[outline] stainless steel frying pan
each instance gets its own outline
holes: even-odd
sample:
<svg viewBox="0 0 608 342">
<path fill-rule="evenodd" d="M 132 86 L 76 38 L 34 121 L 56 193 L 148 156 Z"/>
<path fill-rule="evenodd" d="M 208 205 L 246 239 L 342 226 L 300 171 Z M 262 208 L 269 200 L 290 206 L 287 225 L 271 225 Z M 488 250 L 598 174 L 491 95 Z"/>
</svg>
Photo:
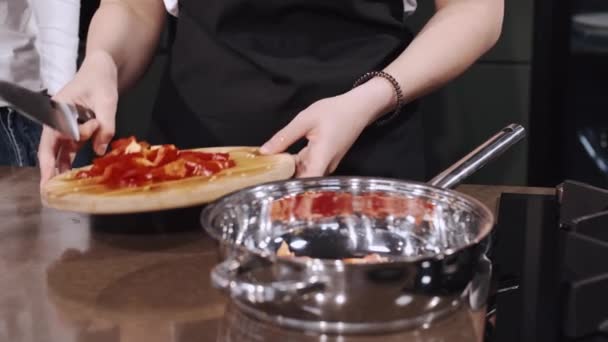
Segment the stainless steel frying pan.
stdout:
<svg viewBox="0 0 608 342">
<path fill-rule="evenodd" d="M 260 319 L 288 327 L 326 333 L 364 333 L 394 330 L 423 325 L 448 314 L 463 305 L 475 310 L 483 310 L 487 294 L 490 266 L 485 256 L 489 236 L 494 220 L 491 210 L 473 198 L 447 189 L 454 186 L 524 137 L 524 129 L 518 125 L 509 125 L 464 158 L 433 179 L 428 184 L 397 180 L 359 177 L 332 177 L 281 181 L 253 187 L 225 196 L 206 208 L 202 215 L 202 224 L 207 232 L 220 242 L 222 261 L 212 272 L 212 280 L 215 286 L 228 293 L 242 310 Z M 353 264 L 344 262 L 342 258 L 360 257 L 371 253 L 378 254 L 384 259 L 380 262 Z M 276 252 L 281 245 L 287 245 L 298 258 L 277 257 Z"/>
</svg>

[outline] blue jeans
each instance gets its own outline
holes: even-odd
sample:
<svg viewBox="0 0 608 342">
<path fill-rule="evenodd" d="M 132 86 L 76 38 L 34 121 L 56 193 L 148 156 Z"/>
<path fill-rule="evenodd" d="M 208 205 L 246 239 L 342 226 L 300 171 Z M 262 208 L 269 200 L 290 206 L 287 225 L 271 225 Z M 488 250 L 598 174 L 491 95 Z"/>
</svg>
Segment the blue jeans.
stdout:
<svg viewBox="0 0 608 342">
<path fill-rule="evenodd" d="M 42 127 L 38 124 L 21 115 L 14 110 L 8 107 L 0 107 L 0 165 L 5 166 L 35 166 L 38 164 L 37 159 L 37 151 L 40 139 Z"/>
</svg>

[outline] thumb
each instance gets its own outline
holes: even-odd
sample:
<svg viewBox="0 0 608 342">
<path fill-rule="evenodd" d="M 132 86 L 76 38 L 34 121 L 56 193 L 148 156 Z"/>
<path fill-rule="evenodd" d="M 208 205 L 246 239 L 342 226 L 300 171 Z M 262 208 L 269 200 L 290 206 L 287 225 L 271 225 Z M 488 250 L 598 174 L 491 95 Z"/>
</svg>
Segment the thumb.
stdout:
<svg viewBox="0 0 608 342">
<path fill-rule="evenodd" d="M 38 159 L 41 175 L 40 183 L 41 187 L 54 175 L 56 164 L 55 158 L 58 148 L 59 139 L 57 133 L 51 129 L 45 126 L 43 129 L 40 140 L 40 144 L 38 150 Z"/>
<path fill-rule="evenodd" d="M 310 120 L 304 119 L 302 115 L 300 114 L 293 119 L 290 123 L 278 132 L 260 148 L 260 153 L 265 154 L 273 154 L 283 152 L 290 146 L 301 138 L 305 136 L 312 127 Z"/>
<path fill-rule="evenodd" d="M 324 149 L 322 144 L 316 143 L 309 143 L 309 145 L 298 154 L 298 165 L 296 175 L 297 178 L 319 177 L 323 176 L 327 173 L 331 159 L 327 152 L 329 150 L 325 148 Z"/>
<path fill-rule="evenodd" d="M 96 116 L 99 123 L 99 128 L 96 133 L 93 140 L 93 149 L 100 156 L 106 153 L 109 144 L 115 133 L 115 120 L 117 105 L 117 101 L 114 97 L 110 99 L 98 102 L 95 107 Z"/>
</svg>

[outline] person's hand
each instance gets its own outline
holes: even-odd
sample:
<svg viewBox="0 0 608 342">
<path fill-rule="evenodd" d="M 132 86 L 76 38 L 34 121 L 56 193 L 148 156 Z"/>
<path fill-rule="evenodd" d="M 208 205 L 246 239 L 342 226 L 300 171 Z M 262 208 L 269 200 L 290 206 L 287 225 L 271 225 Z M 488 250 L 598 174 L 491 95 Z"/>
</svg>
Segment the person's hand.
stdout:
<svg viewBox="0 0 608 342">
<path fill-rule="evenodd" d="M 76 142 L 45 125 L 42 132 L 38 153 L 41 176 L 41 187 L 57 172 L 61 173 L 70 169 L 76 153 L 84 144 L 88 140 L 93 138 L 93 148 L 98 155 L 104 155 L 115 131 L 115 115 L 118 98 L 117 83 L 117 68 L 111 56 L 103 52 L 93 52 L 86 57 L 80 69 L 73 80 L 66 85 L 54 98 L 64 102 L 80 104 L 94 111 L 97 118 L 80 125 L 80 141 Z"/>
<path fill-rule="evenodd" d="M 261 149 L 262 154 L 271 154 L 283 152 L 291 145 L 302 138 L 307 138 L 308 144 L 296 156 L 297 164 L 296 177 L 313 177 L 322 176 L 332 173 L 366 126 L 388 110 L 393 104 L 393 91 L 390 84 L 383 80 L 373 80 L 344 94 L 316 102 L 300 113 L 285 127 L 273 136 Z"/>
</svg>

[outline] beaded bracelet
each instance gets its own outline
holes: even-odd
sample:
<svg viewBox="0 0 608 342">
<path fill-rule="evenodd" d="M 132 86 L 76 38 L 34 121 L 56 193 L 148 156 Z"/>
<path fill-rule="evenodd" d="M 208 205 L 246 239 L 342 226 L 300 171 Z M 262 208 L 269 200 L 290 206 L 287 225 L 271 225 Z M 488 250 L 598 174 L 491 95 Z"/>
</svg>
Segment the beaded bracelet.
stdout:
<svg viewBox="0 0 608 342">
<path fill-rule="evenodd" d="M 394 89 L 397 99 L 397 103 L 394 112 L 386 117 L 380 119 L 375 123 L 378 125 L 382 125 L 390 121 L 396 116 L 398 115 L 402 108 L 405 104 L 404 96 L 400 86 L 398 82 L 394 77 L 387 73 L 382 71 L 374 71 L 366 73 L 362 76 L 354 83 L 353 88 L 355 88 L 371 79 L 376 77 L 380 77 L 385 79 L 391 83 Z"/>
</svg>

